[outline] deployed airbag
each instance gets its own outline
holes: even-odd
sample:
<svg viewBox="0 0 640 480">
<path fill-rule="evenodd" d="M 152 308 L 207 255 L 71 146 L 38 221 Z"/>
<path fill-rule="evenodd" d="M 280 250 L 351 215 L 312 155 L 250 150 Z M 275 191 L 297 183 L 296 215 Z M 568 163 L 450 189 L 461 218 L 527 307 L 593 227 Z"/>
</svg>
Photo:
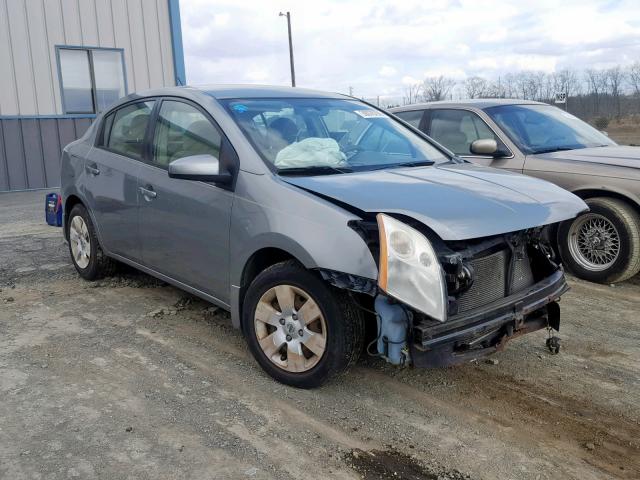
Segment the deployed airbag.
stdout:
<svg viewBox="0 0 640 480">
<path fill-rule="evenodd" d="M 277 168 L 291 168 L 315 166 L 333 166 L 337 167 L 345 165 L 346 157 L 335 140 L 331 138 L 322 138 L 312 137 L 289 145 L 281 150 L 277 155 L 274 163 Z"/>
</svg>

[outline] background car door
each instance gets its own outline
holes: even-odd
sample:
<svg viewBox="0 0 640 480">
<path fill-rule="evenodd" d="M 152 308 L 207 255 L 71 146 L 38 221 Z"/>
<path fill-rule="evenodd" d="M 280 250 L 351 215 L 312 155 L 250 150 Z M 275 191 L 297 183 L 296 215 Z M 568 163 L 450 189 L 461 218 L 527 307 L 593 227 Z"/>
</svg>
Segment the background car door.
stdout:
<svg viewBox="0 0 640 480">
<path fill-rule="evenodd" d="M 446 147 L 457 155 L 474 163 L 499 168 L 505 168 L 521 172 L 523 167 L 523 159 L 515 156 L 487 124 L 473 111 L 461 109 L 431 109 L 425 131 L 429 136 Z M 475 140 L 492 139 L 498 143 L 498 151 L 503 153 L 499 156 L 481 155 L 471 153 L 471 145 Z"/>
<path fill-rule="evenodd" d="M 96 221 L 103 247 L 108 251 L 136 261 L 141 260 L 138 233 L 138 200 L 137 179 L 138 171 L 142 163 L 145 136 L 153 107 L 155 101 L 143 101 L 125 105 L 105 117 L 101 126 L 97 146 L 91 149 L 85 164 L 87 178 L 85 196 Z"/>
<path fill-rule="evenodd" d="M 138 178 L 138 185 L 140 196 L 139 222 L 143 261 L 146 266 L 228 303 L 229 299 L 229 231 L 233 192 L 210 183 L 169 178 L 167 170 L 169 163 L 177 159 L 193 155 L 208 154 L 220 159 L 223 142 L 227 146 L 220 131 L 206 114 L 194 105 L 181 101 L 164 99 L 159 107 L 154 128 L 150 134 L 151 146 L 149 163 L 141 166 Z"/>
</svg>

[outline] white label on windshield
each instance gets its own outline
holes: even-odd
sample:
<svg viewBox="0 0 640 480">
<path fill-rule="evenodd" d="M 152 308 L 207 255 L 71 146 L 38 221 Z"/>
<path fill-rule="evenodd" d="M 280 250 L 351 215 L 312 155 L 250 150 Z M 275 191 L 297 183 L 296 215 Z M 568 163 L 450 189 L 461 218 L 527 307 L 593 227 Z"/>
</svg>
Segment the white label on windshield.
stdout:
<svg viewBox="0 0 640 480">
<path fill-rule="evenodd" d="M 353 112 L 364 118 L 384 118 L 387 116 L 383 113 L 375 110 L 356 110 Z"/>
</svg>

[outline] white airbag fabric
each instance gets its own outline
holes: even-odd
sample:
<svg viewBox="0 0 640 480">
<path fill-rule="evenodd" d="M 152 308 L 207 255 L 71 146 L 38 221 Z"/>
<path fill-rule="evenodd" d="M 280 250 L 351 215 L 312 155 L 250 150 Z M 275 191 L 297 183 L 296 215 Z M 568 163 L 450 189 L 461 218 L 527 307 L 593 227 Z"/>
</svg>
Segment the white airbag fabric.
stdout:
<svg viewBox="0 0 640 480">
<path fill-rule="evenodd" d="M 281 168 L 303 167 L 314 166 L 343 166 L 346 160 L 346 156 L 340 150 L 338 143 L 333 138 L 320 138 L 312 137 L 289 145 L 281 150 L 277 155 L 274 163 L 276 167 Z"/>
</svg>

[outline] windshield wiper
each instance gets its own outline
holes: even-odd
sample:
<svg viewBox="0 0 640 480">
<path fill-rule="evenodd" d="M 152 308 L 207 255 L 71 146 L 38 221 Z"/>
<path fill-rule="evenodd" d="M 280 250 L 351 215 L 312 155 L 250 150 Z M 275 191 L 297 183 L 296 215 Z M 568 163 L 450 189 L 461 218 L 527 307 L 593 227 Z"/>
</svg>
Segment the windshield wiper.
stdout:
<svg viewBox="0 0 640 480">
<path fill-rule="evenodd" d="M 420 166 L 431 166 L 435 164 L 435 161 L 429 160 L 423 160 L 419 161 L 415 161 L 399 163 L 392 164 L 388 164 L 375 168 L 370 170 L 381 170 L 389 168 L 417 167 Z"/>
<path fill-rule="evenodd" d="M 328 165 L 314 165 L 316 166 L 296 167 L 292 167 L 282 168 L 278 169 L 277 173 L 281 175 L 320 175 L 340 173 L 340 174 L 353 172 L 353 170 L 349 168 L 340 168 Z"/>
<path fill-rule="evenodd" d="M 570 146 L 557 146 L 555 147 L 551 147 L 543 149 L 536 150 L 532 153 L 536 154 L 549 153 L 561 151 L 565 151 L 577 149 L 581 148 L 582 147 Z"/>
</svg>

